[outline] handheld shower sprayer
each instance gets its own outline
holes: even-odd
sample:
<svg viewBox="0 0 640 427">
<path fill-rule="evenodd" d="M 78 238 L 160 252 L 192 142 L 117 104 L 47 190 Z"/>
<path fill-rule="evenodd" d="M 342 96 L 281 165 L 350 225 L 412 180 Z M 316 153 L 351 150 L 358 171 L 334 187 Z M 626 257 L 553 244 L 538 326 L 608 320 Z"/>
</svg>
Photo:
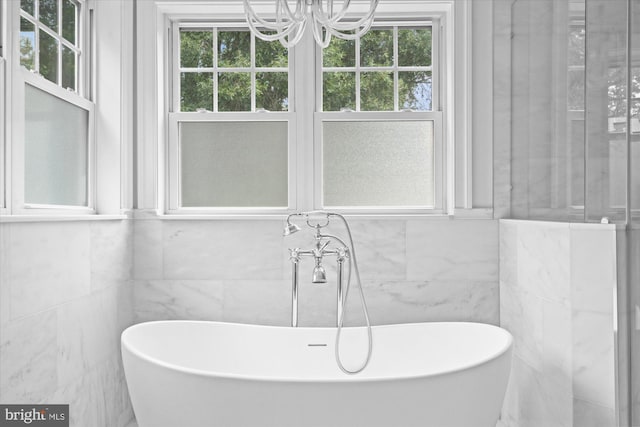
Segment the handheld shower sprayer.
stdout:
<svg viewBox="0 0 640 427">
<path fill-rule="evenodd" d="M 292 213 L 287 217 L 283 235 L 287 236 L 301 230 L 299 226 L 291 221 L 293 217 L 304 217 L 309 227 L 315 229 L 316 248 L 312 251 L 316 264 L 312 276 L 312 283 L 326 283 L 326 273 L 321 264 L 323 254 L 326 254 L 325 249 L 332 239 L 344 246 L 344 248 L 337 250 L 340 267 L 345 258 L 349 267 L 346 288 L 343 297 L 341 290 L 341 276 L 339 272 L 338 285 L 338 321 L 335 342 L 335 358 L 340 369 L 347 374 L 356 374 L 363 371 L 367 366 L 371 358 L 373 345 L 372 330 L 361 281 L 351 229 L 345 217 L 341 214 L 322 211 Z M 340 353 L 341 335 L 351 282 L 351 273 L 353 269 L 358 287 L 365 320 L 368 339 L 368 349 L 366 357 L 361 366 L 354 370 L 348 369 L 343 365 Z M 340 238 L 331 234 L 323 234 L 321 229 L 328 226 L 332 217 L 339 218 L 345 227 L 348 237 L 349 245 Z M 297 275 L 297 265 L 300 254 L 304 252 L 296 248 L 291 250 L 294 269 L 294 275 Z M 297 278 L 294 276 L 294 288 L 293 292 L 294 298 L 297 302 Z M 297 326 L 297 303 L 293 308 L 296 317 L 295 324 L 292 320 L 292 326 Z M 323 245 L 321 239 L 329 239 Z"/>
</svg>

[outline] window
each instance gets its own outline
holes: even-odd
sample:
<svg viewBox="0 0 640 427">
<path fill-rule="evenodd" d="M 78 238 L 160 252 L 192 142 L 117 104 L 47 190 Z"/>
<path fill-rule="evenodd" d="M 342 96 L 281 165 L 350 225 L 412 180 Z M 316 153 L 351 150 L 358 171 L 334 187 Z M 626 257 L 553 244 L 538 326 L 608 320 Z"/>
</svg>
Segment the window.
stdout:
<svg viewBox="0 0 640 427">
<path fill-rule="evenodd" d="M 94 125 L 94 104 L 89 99 L 87 80 L 88 59 L 86 54 L 87 34 L 84 30 L 87 14 L 84 1 L 68 0 L 20 0 L 18 15 L 19 22 L 15 39 L 19 46 L 19 56 L 14 63 L 14 78 L 13 103 L 16 114 L 16 131 L 21 143 L 14 146 L 15 158 L 23 157 L 23 161 L 13 162 L 13 177 L 17 184 L 13 196 L 13 213 L 37 213 L 37 209 L 53 209 L 57 212 L 93 213 Z"/>
<path fill-rule="evenodd" d="M 438 26 L 431 23 L 405 23 L 394 24 L 378 24 L 360 39 L 353 41 L 332 39 L 330 46 L 320 52 L 318 85 L 321 99 L 317 106 L 316 121 L 316 144 L 320 145 L 315 158 L 316 182 L 314 206 L 352 210 L 409 209 L 432 210 L 442 208 L 441 145 L 442 114 L 439 110 L 437 70 L 433 63 L 438 59 Z"/>
<path fill-rule="evenodd" d="M 158 103 L 164 101 L 166 115 L 155 116 L 142 106 L 139 113 L 151 120 L 147 128 L 168 144 L 166 154 L 159 150 L 157 166 L 147 163 L 145 177 L 167 177 L 154 189 L 146 186 L 148 193 L 160 189 L 158 196 L 163 212 L 179 214 L 239 214 L 284 213 L 296 210 L 333 209 L 348 213 L 380 214 L 453 213 L 458 193 L 464 196 L 470 167 L 470 123 L 466 123 L 471 106 L 462 106 L 470 97 L 471 75 L 466 67 L 471 57 L 467 46 L 471 15 L 464 3 L 404 0 L 382 4 L 371 31 L 358 40 L 350 41 L 333 38 L 328 48 L 320 50 L 309 33 L 295 47 L 288 50 L 276 42 L 264 42 L 251 35 L 243 18 L 241 1 L 220 7 L 205 3 L 180 10 L 159 0 L 143 10 L 164 14 L 169 24 L 163 41 L 149 24 L 143 31 L 142 47 L 165 46 L 154 58 L 169 65 L 153 84 L 145 85 L 144 94 L 158 93 Z M 453 50 L 454 21 L 461 30 L 460 52 Z M 149 54 L 141 67 L 143 73 L 153 71 L 154 61 Z M 453 185 L 458 173 L 463 179 L 458 190 Z M 454 165 L 461 163 L 465 172 L 454 172 Z M 454 58 L 462 71 L 454 71 Z M 147 145 L 151 154 L 157 147 Z M 458 206 L 468 206 L 466 199 Z"/>
<path fill-rule="evenodd" d="M 294 114 L 290 110 L 289 100 L 293 94 L 293 86 L 290 82 L 290 52 L 278 43 L 268 43 L 256 38 L 245 27 L 181 23 L 174 28 L 174 47 L 176 54 L 173 69 L 174 101 L 170 121 L 172 136 L 170 143 L 170 209 L 192 211 L 200 209 L 248 209 L 269 211 L 286 209 L 290 204 L 289 192 L 292 161 L 291 136 L 295 126 Z"/>
</svg>

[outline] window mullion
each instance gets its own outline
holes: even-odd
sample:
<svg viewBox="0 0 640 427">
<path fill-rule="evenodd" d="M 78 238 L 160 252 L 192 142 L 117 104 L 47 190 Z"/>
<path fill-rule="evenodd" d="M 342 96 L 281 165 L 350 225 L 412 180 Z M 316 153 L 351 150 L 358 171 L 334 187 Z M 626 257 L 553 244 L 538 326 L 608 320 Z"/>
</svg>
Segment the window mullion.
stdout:
<svg viewBox="0 0 640 427">
<path fill-rule="evenodd" d="M 360 37 L 355 40 L 355 73 L 356 107 L 356 111 L 360 111 L 360 101 L 361 103 L 360 94 L 360 65 L 361 67 L 360 60 Z"/>
<path fill-rule="evenodd" d="M 256 111 L 256 75 L 255 54 L 256 46 L 255 37 L 252 33 L 250 39 L 250 63 L 251 69 L 250 67 L 251 90 L 251 111 L 254 112 Z"/>
<path fill-rule="evenodd" d="M 398 54 L 398 27 L 394 25 L 393 30 L 393 69 L 394 91 L 394 111 L 399 111 L 399 82 L 398 67 L 399 63 Z"/>
<path fill-rule="evenodd" d="M 213 47 L 212 45 L 213 53 L 212 57 L 213 61 L 213 98 L 213 112 L 219 112 L 218 97 L 218 42 L 218 30 L 217 26 L 212 28 L 213 34 Z"/>
<path fill-rule="evenodd" d="M 58 43 L 57 68 L 57 84 L 62 86 L 62 77 L 63 73 L 62 64 L 62 58 L 63 46 L 61 34 L 62 32 L 62 2 L 59 0 L 57 0 L 57 10 L 58 30 L 56 39 Z"/>
</svg>

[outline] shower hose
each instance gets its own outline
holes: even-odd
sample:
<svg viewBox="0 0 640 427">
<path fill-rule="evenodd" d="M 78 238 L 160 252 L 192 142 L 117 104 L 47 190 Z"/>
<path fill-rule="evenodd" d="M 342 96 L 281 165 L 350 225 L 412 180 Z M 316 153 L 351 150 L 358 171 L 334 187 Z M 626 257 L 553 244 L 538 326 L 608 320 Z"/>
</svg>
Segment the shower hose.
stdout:
<svg viewBox="0 0 640 427">
<path fill-rule="evenodd" d="M 341 214 L 333 213 L 327 213 L 328 217 L 334 216 L 340 218 L 346 228 L 349 242 L 349 246 L 340 238 L 334 235 L 326 234 L 320 236 L 322 237 L 334 239 L 344 246 L 350 249 L 351 254 L 348 258 L 348 264 L 349 272 L 345 292 L 335 339 L 335 358 L 338 366 L 345 374 L 356 374 L 362 372 L 367 366 L 371 358 L 373 345 L 372 329 L 361 281 L 357 260 L 355 248 L 349 224 Z M 357 284 L 366 324 L 368 343 L 367 355 L 363 363 L 357 369 L 353 370 L 346 368 L 343 363 L 341 358 L 340 351 L 341 335 L 343 327 L 348 299 L 351 282 L 352 270 L 355 271 L 356 284 Z"/>
</svg>

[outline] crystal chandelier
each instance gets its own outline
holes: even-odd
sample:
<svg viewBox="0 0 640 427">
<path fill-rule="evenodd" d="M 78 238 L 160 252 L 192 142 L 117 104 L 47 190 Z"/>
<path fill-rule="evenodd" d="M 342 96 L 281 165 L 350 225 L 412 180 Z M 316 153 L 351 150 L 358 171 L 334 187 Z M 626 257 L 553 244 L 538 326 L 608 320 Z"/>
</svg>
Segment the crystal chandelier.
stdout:
<svg viewBox="0 0 640 427">
<path fill-rule="evenodd" d="M 351 0 L 335 1 L 336 5 L 334 7 L 334 0 L 295 0 L 295 11 L 289 5 L 289 0 L 275 0 L 275 16 L 268 19 L 259 17 L 251 5 L 249 0 L 243 0 L 247 21 L 252 32 L 257 37 L 266 41 L 273 41 L 278 40 L 287 48 L 292 47 L 301 39 L 308 22 L 311 25 L 316 42 L 324 49 L 328 46 L 333 36 L 343 39 L 352 40 L 359 38 L 367 32 L 373 23 L 373 16 L 379 0 L 367 0 L 369 4 L 368 12 L 358 20 L 345 20 Z"/>
</svg>

